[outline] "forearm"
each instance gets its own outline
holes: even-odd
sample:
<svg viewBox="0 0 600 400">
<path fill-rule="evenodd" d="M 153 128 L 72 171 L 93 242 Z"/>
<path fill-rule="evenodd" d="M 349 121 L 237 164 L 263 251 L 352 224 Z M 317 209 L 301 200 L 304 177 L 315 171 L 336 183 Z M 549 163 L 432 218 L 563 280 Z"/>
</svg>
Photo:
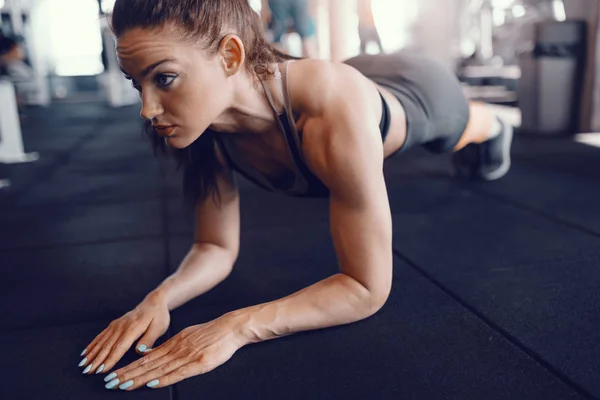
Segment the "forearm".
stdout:
<svg viewBox="0 0 600 400">
<path fill-rule="evenodd" d="M 177 271 L 160 284 L 158 288 L 153 291 L 154 295 L 161 297 L 167 302 L 170 311 L 184 304 L 194 298 L 209 291 L 227 278 L 231 271 L 235 262 L 236 256 L 233 252 L 217 246 L 209 244 L 194 244 L 180 265 Z"/>
<path fill-rule="evenodd" d="M 340 273 L 319 282 L 282 299 L 246 308 L 232 312 L 231 316 L 234 320 L 245 343 L 252 343 L 269 340 L 299 332 L 324 328 L 352 323 L 366 318 L 372 315 L 380 309 L 385 300 L 376 297 L 357 281 L 348 275 Z"/>
</svg>

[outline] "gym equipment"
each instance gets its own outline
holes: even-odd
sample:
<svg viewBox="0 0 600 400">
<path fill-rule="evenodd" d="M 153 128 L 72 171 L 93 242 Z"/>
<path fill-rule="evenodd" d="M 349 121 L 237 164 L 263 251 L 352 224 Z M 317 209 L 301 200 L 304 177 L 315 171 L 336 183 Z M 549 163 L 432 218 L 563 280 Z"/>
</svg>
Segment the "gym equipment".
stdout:
<svg viewBox="0 0 600 400">
<path fill-rule="evenodd" d="M 39 158 L 39 153 L 25 153 L 24 150 L 16 100 L 16 96 L 13 83 L 4 79 L 0 79 L 0 104 L 3 104 L 0 108 L 0 163 L 11 164 L 37 161 Z"/>
<path fill-rule="evenodd" d="M 519 104 L 522 114 L 522 133 L 549 136 L 577 133 L 581 95 L 586 62 L 587 32 L 587 23 L 583 21 L 547 21 L 535 24 L 535 40 L 534 47 L 531 51 L 523 53 L 520 57 L 520 63 L 522 75 L 518 90 L 519 96 Z"/>
</svg>

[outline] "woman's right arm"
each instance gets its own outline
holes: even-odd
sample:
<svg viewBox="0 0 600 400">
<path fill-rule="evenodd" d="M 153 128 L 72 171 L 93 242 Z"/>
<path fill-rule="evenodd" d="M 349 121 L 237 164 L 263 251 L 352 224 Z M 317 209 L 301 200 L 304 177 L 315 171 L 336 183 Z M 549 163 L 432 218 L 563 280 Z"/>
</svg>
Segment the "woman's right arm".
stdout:
<svg viewBox="0 0 600 400">
<path fill-rule="evenodd" d="M 166 332 L 170 323 L 170 311 L 190 300 L 208 291 L 224 280 L 229 274 L 238 255 L 240 230 L 239 209 L 239 196 L 232 172 L 228 167 L 223 169 L 217 179 L 217 184 L 220 194 L 220 202 L 216 202 L 212 196 L 197 204 L 195 215 L 195 235 L 193 245 L 176 272 L 163 281 L 155 290 L 148 294 L 137 307 L 114 321 L 90 343 L 81 355 L 85 357 L 78 366 L 85 368 L 84 373 L 97 373 L 110 371 L 137 339 L 138 341 L 137 351 L 141 354 Z M 225 166 L 222 156 L 218 153 L 219 161 Z"/>
<path fill-rule="evenodd" d="M 232 171 L 229 167 L 224 167 L 217 179 L 217 185 L 219 190 L 220 198 L 215 199 L 212 195 L 197 204 L 195 212 L 195 228 L 194 241 L 188 253 L 175 273 L 170 276 L 149 295 L 161 299 L 166 302 L 170 311 L 198 296 L 209 291 L 228 277 L 238 256 L 240 237 L 240 226 L 239 195 Z M 226 165 L 221 155 L 217 152 L 221 165 Z"/>
</svg>

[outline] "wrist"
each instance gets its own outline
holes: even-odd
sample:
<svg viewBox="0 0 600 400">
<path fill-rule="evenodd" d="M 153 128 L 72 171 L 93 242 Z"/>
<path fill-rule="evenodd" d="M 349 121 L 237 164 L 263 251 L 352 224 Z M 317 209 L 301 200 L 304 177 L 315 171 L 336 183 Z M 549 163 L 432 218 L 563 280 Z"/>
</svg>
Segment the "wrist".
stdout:
<svg viewBox="0 0 600 400">
<path fill-rule="evenodd" d="M 170 310 L 171 287 L 173 286 L 172 277 L 169 277 L 164 281 L 155 289 L 148 294 L 144 300 L 154 304 L 166 304 Z"/>
<path fill-rule="evenodd" d="M 241 347 L 250 344 L 262 341 L 260 338 L 257 330 L 256 321 L 257 306 L 254 306 L 230 312 L 223 316 L 228 319 L 232 330 L 234 331 L 240 342 Z"/>
</svg>

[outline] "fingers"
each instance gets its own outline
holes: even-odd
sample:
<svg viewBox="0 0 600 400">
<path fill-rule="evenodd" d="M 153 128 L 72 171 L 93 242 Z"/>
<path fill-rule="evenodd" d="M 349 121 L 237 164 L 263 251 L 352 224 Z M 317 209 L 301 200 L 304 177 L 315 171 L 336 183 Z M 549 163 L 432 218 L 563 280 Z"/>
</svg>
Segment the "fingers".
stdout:
<svg viewBox="0 0 600 400">
<path fill-rule="evenodd" d="M 113 372 L 114 374 L 119 375 L 133 371 L 139 368 L 153 369 L 162 364 L 164 361 L 158 361 L 163 357 L 168 355 L 171 352 L 172 346 L 163 346 L 153 350 L 145 355 L 145 356 L 130 364 L 125 367 L 119 369 Z"/>
<path fill-rule="evenodd" d="M 112 322 L 105 331 L 94 340 L 94 345 L 88 347 L 89 351 L 86 356 L 78 366 L 85 368 L 83 373 L 88 374 L 106 372 L 110 371 L 129 349 L 133 343 L 144 331 L 146 327 L 139 325 L 136 327 L 127 324 L 123 324 Z"/>
<path fill-rule="evenodd" d="M 117 342 L 122 332 L 112 329 L 103 335 L 103 337 L 91 350 L 89 354 L 80 364 L 81 367 L 85 367 L 83 374 L 90 374 L 99 370 L 100 372 L 108 370 L 107 366 L 104 363 L 104 361 L 116 342 Z"/>
<path fill-rule="evenodd" d="M 82 357 L 86 356 L 87 358 L 96 345 L 104 336 L 109 329 L 110 328 L 105 328 L 101 333 L 97 335 L 94 339 L 83 351 L 80 356 Z"/>
<path fill-rule="evenodd" d="M 134 390 L 162 377 L 166 376 L 189 363 L 191 361 L 186 357 L 182 356 L 178 357 L 173 352 L 162 357 L 155 361 L 148 363 L 128 372 L 123 372 L 117 375 L 116 379 L 118 379 L 120 384 L 118 389 L 125 390 Z M 111 388 L 110 382 L 106 386 L 107 388 Z M 111 386 L 114 388 L 117 386 Z"/>
<path fill-rule="evenodd" d="M 115 333 L 111 326 L 110 326 L 95 338 L 91 345 L 88 346 L 85 351 L 85 356 L 80 363 L 78 367 L 87 368 L 97 356 L 103 348 L 104 343 Z"/>
<path fill-rule="evenodd" d="M 141 377 L 138 379 L 141 381 L 151 379 L 146 386 L 156 389 L 172 385 L 194 376 L 205 374 L 217 367 L 212 365 L 207 365 L 201 362 L 196 361 L 184 365 L 169 373 L 165 376 L 154 378 L 149 374 L 149 378 Z"/>
<path fill-rule="evenodd" d="M 148 328 L 146 332 L 138 342 L 136 348 L 137 353 L 143 355 L 147 352 L 150 351 L 156 340 L 164 334 L 168 328 L 168 323 L 164 326 L 155 320 L 153 320 Z"/>
<path fill-rule="evenodd" d="M 83 357 L 86 362 L 91 357 L 95 357 L 99 351 L 97 345 L 102 341 L 106 339 L 106 335 L 110 333 L 110 325 L 94 338 L 94 339 L 83 351 L 80 356 Z M 81 367 L 85 361 L 82 360 Z"/>
<path fill-rule="evenodd" d="M 124 386 L 130 380 L 133 378 L 160 367 L 177 357 L 175 354 L 170 352 L 170 348 L 163 348 L 159 350 L 154 350 L 149 354 L 125 367 L 120 369 L 105 377 L 106 387 L 108 389 L 116 388 L 116 385 Z M 124 387 L 125 390 L 128 387 Z"/>
<path fill-rule="evenodd" d="M 99 355 L 97 361 L 93 362 L 97 365 L 104 365 L 102 372 L 109 372 L 125 354 L 131 346 L 138 335 L 133 332 L 128 333 L 124 332 L 114 342 L 105 344 L 105 347 Z"/>
</svg>

